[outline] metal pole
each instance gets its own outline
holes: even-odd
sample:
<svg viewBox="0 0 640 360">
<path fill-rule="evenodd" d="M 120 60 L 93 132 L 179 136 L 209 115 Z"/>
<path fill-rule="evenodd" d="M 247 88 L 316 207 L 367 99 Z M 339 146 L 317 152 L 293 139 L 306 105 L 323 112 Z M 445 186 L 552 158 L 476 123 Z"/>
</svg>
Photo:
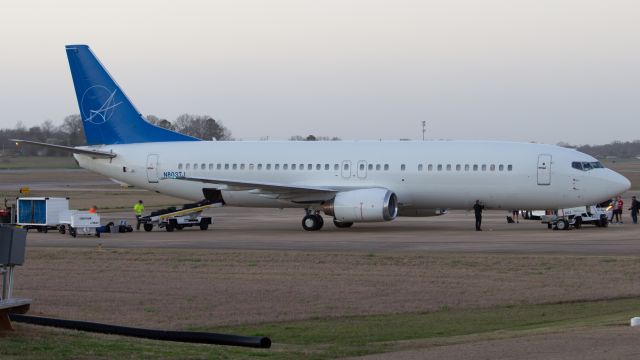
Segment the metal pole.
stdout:
<svg viewBox="0 0 640 360">
<path fill-rule="evenodd" d="M 425 138 L 426 126 L 426 121 L 422 121 L 422 139 L 424 142 Z"/>
<path fill-rule="evenodd" d="M 14 265 L 10 265 L 9 267 L 8 276 L 9 277 L 8 286 L 7 296 L 5 300 L 8 300 L 12 298 L 12 294 L 14 278 L 14 270 L 15 266 Z"/>
<path fill-rule="evenodd" d="M 0 273 L 2 273 L 2 293 L 0 297 L 0 300 L 6 299 L 7 297 L 7 290 L 8 292 L 7 283 L 7 272 L 5 267 L 3 266 L 1 267 L 0 268 Z"/>
</svg>

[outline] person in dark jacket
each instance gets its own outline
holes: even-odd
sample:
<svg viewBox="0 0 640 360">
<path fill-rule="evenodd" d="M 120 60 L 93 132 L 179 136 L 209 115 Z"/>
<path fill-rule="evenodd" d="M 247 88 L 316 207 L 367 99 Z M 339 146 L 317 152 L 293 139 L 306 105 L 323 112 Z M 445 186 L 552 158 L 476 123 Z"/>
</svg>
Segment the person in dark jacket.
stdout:
<svg viewBox="0 0 640 360">
<path fill-rule="evenodd" d="M 476 201 L 473 207 L 475 215 L 475 223 L 476 231 L 482 231 L 481 228 L 482 216 L 482 212 L 484 208 L 484 205 L 481 205 L 479 200 L 476 200 Z"/>
<path fill-rule="evenodd" d="M 630 206 L 629 210 L 631 211 L 631 215 L 633 224 L 637 224 L 638 217 L 638 213 L 640 210 L 640 203 L 636 198 L 636 196 L 632 196 L 631 208 Z"/>
</svg>

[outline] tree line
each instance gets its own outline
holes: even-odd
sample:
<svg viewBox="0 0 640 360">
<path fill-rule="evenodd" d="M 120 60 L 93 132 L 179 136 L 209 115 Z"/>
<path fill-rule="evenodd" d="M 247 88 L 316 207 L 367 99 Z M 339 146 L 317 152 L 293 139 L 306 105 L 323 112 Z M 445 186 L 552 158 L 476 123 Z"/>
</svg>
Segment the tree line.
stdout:
<svg viewBox="0 0 640 360">
<path fill-rule="evenodd" d="M 86 145 L 81 117 L 77 113 L 64 118 L 61 125 L 56 125 L 50 120 L 46 120 L 42 124 L 27 128 L 22 122 L 18 122 L 14 129 L 0 129 L 0 155 L 59 156 L 69 156 L 69 153 L 47 148 L 27 146 L 18 147 L 8 139 L 22 139 L 67 146 L 79 146 Z M 208 115 L 182 114 L 172 121 L 153 115 L 147 115 L 146 120 L 152 124 L 204 140 L 233 140 L 230 130 L 219 121 Z M 634 158 L 640 156 L 640 140 L 623 142 L 617 141 L 602 145 L 583 145 L 577 146 L 562 142 L 556 145 L 575 149 L 598 158 Z M 290 141 L 339 141 L 339 137 L 333 137 L 310 135 L 306 136 L 294 135 L 289 138 Z"/>
<path fill-rule="evenodd" d="M 22 146 L 18 147 L 9 139 L 21 139 L 67 146 L 79 146 L 86 145 L 82 120 L 79 114 L 73 114 L 64 118 L 61 125 L 56 125 L 50 120 L 46 120 L 42 124 L 27 128 L 22 122 L 18 122 L 14 129 L 0 129 L 0 144 L 2 144 L 1 153 L 5 155 L 52 156 L 69 156 L 69 153 L 49 148 L 30 146 Z M 225 127 L 222 123 L 207 115 L 181 114 L 173 122 L 166 119 L 162 119 L 154 115 L 147 115 L 146 120 L 152 124 L 178 132 L 204 140 L 232 140 L 231 131 Z"/>
<path fill-rule="evenodd" d="M 640 140 L 635 140 L 626 142 L 619 141 L 615 141 L 608 144 L 600 145 L 588 145 L 574 146 L 564 143 L 557 144 L 565 147 L 574 148 L 579 151 L 588 154 L 597 158 L 631 158 L 640 157 Z"/>
</svg>

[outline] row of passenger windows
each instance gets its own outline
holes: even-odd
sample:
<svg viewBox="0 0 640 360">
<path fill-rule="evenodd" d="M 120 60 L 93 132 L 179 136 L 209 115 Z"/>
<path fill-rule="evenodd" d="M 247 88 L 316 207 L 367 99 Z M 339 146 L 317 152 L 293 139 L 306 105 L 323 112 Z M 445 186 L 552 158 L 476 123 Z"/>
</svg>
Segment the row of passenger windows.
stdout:
<svg viewBox="0 0 640 360">
<path fill-rule="evenodd" d="M 224 170 L 264 170 L 306 170 L 323 170 L 327 171 L 331 169 L 331 165 L 327 163 L 323 164 L 288 164 L 264 164 L 260 163 L 256 164 L 232 163 L 203 164 L 178 163 L 178 170 L 208 170 Z M 499 164 L 438 164 L 418 164 L 417 169 L 419 172 L 426 171 L 460 171 L 512 171 L 514 166 L 510 165 Z M 389 164 L 372 164 L 358 163 L 358 170 L 362 171 L 366 170 L 371 171 L 389 171 Z M 343 170 L 350 170 L 350 163 L 342 163 Z M 334 171 L 340 171 L 340 165 L 336 163 L 332 165 Z M 406 171 L 407 167 L 405 164 L 401 164 L 400 171 Z"/>
<path fill-rule="evenodd" d="M 455 171 L 473 171 L 497 171 L 512 171 L 514 167 L 510 164 L 505 166 L 504 164 L 480 164 L 482 165 L 474 164 L 455 164 Z M 435 165 L 431 164 L 427 164 L 427 171 L 434 171 L 434 167 L 438 171 L 443 171 L 444 168 L 447 171 L 453 171 L 453 164 L 439 164 Z M 424 168 L 423 164 L 418 164 L 418 171 L 424 171 Z M 403 165 L 401 165 L 401 170 L 405 170 Z"/>
</svg>

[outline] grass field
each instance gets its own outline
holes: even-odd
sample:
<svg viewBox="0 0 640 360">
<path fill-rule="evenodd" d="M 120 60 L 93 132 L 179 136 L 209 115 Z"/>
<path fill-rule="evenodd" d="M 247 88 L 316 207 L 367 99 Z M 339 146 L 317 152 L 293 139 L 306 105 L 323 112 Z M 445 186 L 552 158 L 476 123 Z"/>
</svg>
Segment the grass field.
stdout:
<svg viewBox="0 0 640 360">
<path fill-rule="evenodd" d="M 5 169 L 74 169 L 79 168 L 75 161 L 75 159 L 71 157 L 50 157 L 42 156 L 44 157 L 30 156 L 0 156 L 0 170 Z"/>
<path fill-rule="evenodd" d="M 59 359 L 80 358 L 105 359 L 116 358 L 139 359 L 174 358 L 187 359 L 248 359 L 261 358 L 284 359 L 329 359 L 465 342 L 472 336 L 474 341 L 523 336 L 541 332 L 555 332 L 574 328 L 622 325 L 640 309 L 640 298 L 570 303 L 494 307 L 486 309 L 442 310 L 428 313 L 387 315 L 316 319 L 303 321 L 211 328 L 200 328 L 191 330 L 250 335 L 270 336 L 274 344 L 272 349 L 248 349 L 224 346 L 198 345 L 164 342 L 45 328 L 18 324 L 18 332 L 4 336 L 0 353 L 3 359 Z"/>
</svg>

